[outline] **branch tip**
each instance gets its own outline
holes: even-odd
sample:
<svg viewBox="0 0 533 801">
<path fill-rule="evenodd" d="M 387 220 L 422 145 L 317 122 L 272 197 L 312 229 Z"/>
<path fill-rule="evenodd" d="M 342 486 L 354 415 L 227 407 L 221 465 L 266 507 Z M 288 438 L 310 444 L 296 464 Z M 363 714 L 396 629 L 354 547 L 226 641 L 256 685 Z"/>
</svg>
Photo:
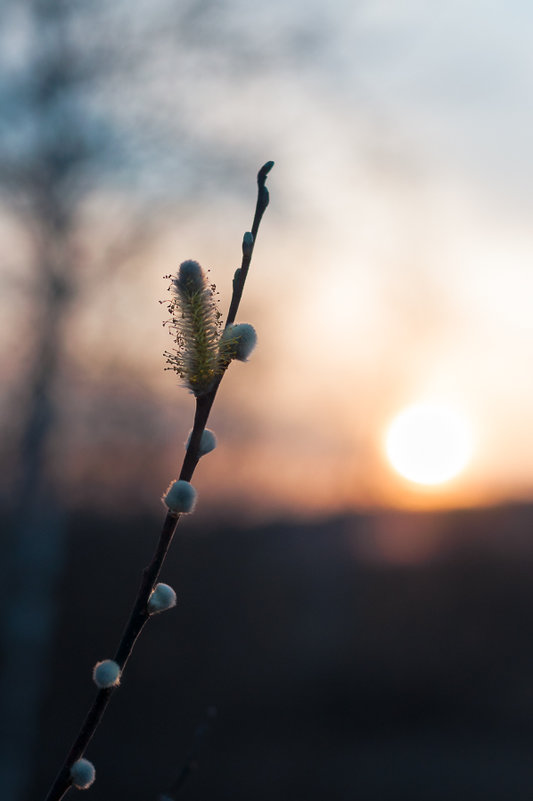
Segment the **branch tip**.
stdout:
<svg viewBox="0 0 533 801">
<path fill-rule="evenodd" d="M 276 162 L 272 161 L 267 161 L 261 168 L 258 173 L 257 180 L 259 184 L 264 184 L 265 181 L 268 174 Z"/>
</svg>

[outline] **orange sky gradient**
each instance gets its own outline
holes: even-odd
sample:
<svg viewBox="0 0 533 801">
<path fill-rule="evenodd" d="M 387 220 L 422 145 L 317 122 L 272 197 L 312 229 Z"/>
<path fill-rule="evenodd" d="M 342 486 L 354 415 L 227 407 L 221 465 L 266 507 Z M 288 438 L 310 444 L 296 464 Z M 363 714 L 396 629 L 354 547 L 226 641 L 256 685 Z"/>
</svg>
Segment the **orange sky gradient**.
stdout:
<svg viewBox="0 0 533 801">
<path fill-rule="evenodd" d="M 521 33 L 530 10 L 514 8 L 488 13 L 476 28 L 477 3 L 452 3 L 437 15 L 415 2 L 365 4 L 346 16 L 346 3 L 336 0 L 329 11 L 310 8 L 307 27 L 319 30 L 325 13 L 330 27 L 326 44 L 309 42 L 309 51 L 284 61 L 277 51 L 284 30 L 297 30 L 298 8 L 275 2 L 263 27 L 253 24 L 260 65 L 235 82 L 233 70 L 203 65 L 199 54 L 189 54 L 186 73 L 171 71 L 183 55 L 165 39 L 150 85 L 147 108 L 166 97 L 168 118 L 179 113 L 194 135 L 209 135 L 229 155 L 247 149 L 239 164 L 241 192 L 230 191 L 222 181 L 202 196 L 169 200 L 153 221 L 153 233 L 100 282 L 90 282 L 92 265 L 142 198 L 106 188 L 92 192 L 83 207 L 77 240 L 82 290 L 69 318 L 65 352 L 65 380 L 77 406 L 120 372 L 122 393 L 148 393 L 157 407 L 157 445 L 145 469 L 150 493 L 177 463 L 192 417 L 192 400 L 164 368 L 162 353 L 171 344 L 163 323 L 167 282 L 162 278 L 189 257 L 210 268 L 225 310 L 243 232 L 250 226 L 255 196 L 255 171 L 269 158 L 277 162 L 268 180 L 271 195 L 238 318 L 256 326 L 260 344 L 248 364 L 231 366 L 212 415 L 220 447 L 200 465 L 197 485 L 216 504 L 244 503 L 252 515 L 311 514 L 374 508 L 449 508 L 531 498 L 533 491 L 533 284 L 529 186 L 529 136 L 533 120 L 523 101 L 531 87 L 531 48 Z M 398 477 L 385 458 L 383 440 L 387 425 L 403 407 L 428 398 L 457 406 L 472 423 L 474 454 L 463 473 L 440 487 L 425 488 Z M 20 282 L 31 281 L 32 254 L 6 203 L 0 226 L 11 259 L 4 270 L 2 371 L 15 384 L 25 352 L 24 333 L 31 303 Z M 84 462 L 103 458 L 82 415 L 59 446 L 59 474 L 89 481 Z M 252 20 L 237 2 L 227 4 L 233 27 L 252 30 Z M 127 468 L 127 460 L 110 461 L 112 473 Z M 232 58 L 221 43 L 220 65 Z M 509 36 L 497 38 L 503 24 Z"/>
</svg>

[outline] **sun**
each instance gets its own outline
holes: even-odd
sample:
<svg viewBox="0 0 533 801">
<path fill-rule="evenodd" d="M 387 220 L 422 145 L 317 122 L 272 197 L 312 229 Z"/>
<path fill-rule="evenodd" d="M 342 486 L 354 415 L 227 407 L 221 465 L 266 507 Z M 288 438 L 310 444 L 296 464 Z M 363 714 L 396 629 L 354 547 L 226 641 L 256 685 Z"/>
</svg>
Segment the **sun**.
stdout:
<svg viewBox="0 0 533 801">
<path fill-rule="evenodd" d="M 469 462 L 472 454 L 472 434 L 471 427 L 465 418 L 450 406 L 428 403 L 419 403 L 407 407 L 394 418 L 387 431 L 385 439 L 385 448 L 387 456 L 393 468 L 406 479 L 423 485 L 435 485 L 443 483 L 457 476 Z"/>
</svg>

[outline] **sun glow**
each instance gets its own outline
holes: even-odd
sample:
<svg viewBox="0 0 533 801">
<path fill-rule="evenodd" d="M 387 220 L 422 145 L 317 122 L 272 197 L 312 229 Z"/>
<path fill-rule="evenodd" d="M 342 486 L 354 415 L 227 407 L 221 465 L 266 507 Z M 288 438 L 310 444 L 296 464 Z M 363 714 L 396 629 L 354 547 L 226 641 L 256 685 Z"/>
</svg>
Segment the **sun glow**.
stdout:
<svg viewBox="0 0 533 801">
<path fill-rule="evenodd" d="M 403 477 L 413 482 L 426 485 L 436 485 L 446 482 L 458 475 L 468 463 L 472 453 L 472 437 L 471 428 L 466 420 L 456 411 L 450 407 L 443 405 L 421 403 L 407 407 L 395 417 L 388 429 L 385 440 L 385 448 L 390 464 Z"/>
</svg>

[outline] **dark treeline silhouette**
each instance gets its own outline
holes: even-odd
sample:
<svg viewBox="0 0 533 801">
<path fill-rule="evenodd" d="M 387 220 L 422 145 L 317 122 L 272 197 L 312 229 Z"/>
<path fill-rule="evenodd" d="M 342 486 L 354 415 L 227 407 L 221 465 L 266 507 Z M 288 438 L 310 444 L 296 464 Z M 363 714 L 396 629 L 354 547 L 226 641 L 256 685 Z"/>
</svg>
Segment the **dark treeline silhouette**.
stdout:
<svg viewBox="0 0 533 801">
<path fill-rule="evenodd" d="M 525 801 L 533 790 L 533 694 L 530 683 L 533 660 L 533 549 L 525 535 L 532 528 L 533 507 L 516 507 L 440 514 L 344 517 L 307 524 L 270 524 L 253 528 L 188 521 L 161 578 L 177 588 L 178 607 L 155 621 L 132 659 L 128 674 L 87 754 L 98 770 L 91 796 L 97 801 L 113 797 L 144 801 L 171 787 L 182 768 L 195 730 L 211 706 L 218 712 L 195 774 L 182 789 L 183 797 L 199 800 L 214 798 L 291 800 L 297 798 L 373 801 Z M 39 723 L 38 744 L 27 801 L 40 797 L 92 694 L 90 667 L 109 653 L 150 548 L 155 524 L 150 518 L 121 520 L 75 515 L 69 522 L 67 562 L 61 587 L 61 615 L 54 639 L 51 678 Z M 410 523 L 429 537 L 439 532 L 440 549 L 416 564 L 393 564 L 371 555 L 374 525 L 399 527 L 408 531 Z"/>
</svg>

